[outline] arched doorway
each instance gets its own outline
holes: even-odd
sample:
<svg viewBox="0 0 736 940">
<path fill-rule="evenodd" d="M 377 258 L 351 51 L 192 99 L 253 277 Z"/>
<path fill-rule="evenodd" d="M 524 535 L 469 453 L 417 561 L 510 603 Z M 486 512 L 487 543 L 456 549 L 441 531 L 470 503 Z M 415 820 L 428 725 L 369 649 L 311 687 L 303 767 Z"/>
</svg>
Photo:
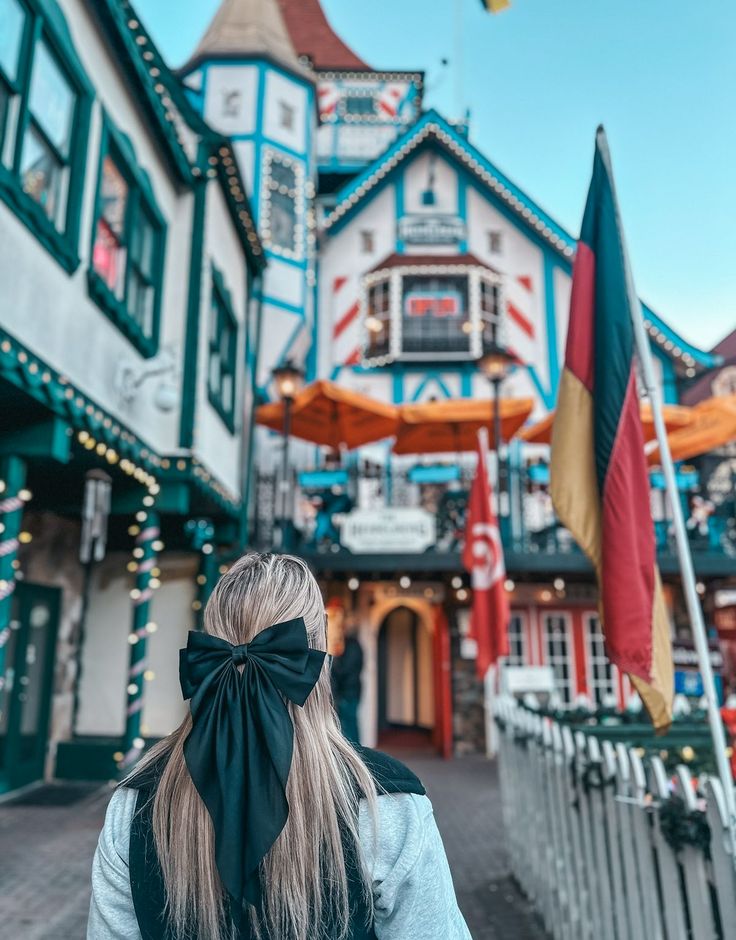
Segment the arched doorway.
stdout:
<svg viewBox="0 0 736 940">
<path fill-rule="evenodd" d="M 431 745 L 435 719 L 435 702 L 433 648 L 433 639 L 424 619 L 411 607 L 401 605 L 393 608 L 385 615 L 379 629 L 377 652 L 377 720 L 379 744 Z"/>
</svg>

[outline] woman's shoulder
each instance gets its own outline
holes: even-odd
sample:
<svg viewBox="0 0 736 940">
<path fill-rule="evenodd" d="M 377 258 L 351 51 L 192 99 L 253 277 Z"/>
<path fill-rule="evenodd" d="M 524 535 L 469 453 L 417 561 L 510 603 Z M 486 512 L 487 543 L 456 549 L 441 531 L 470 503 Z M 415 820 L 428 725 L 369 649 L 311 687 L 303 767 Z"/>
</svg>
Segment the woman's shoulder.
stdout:
<svg viewBox="0 0 736 940">
<path fill-rule="evenodd" d="M 386 793 L 405 793 L 421 795 L 426 795 L 425 788 L 419 779 L 407 766 L 397 759 L 383 752 L 362 746 L 356 746 L 356 750 L 368 769 L 379 788 Z"/>
</svg>

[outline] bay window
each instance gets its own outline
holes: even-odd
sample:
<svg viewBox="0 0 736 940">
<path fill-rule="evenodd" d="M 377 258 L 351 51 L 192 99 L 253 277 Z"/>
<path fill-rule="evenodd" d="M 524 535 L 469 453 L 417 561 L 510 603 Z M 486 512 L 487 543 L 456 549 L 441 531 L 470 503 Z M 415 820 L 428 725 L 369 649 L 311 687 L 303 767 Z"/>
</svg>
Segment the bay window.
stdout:
<svg viewBox="0 0 736 940">
<path fill-rule="evenodd" d="M 74 270 L 78 262 L 77 247 L 79 215 L 86 154 L 86 135 L 92 91 L 67 34 L 56 28 L 56 19 L 44 16 L 46 6 L 38 0 L 0 0 L 0 195 L 68 271 Z"/>
<path fill-rule="evenodd" d="M 502 290 L 500 276 L 470 256 L 424 259 L 418 260 L 408 255 L 393 255 L 365 277 L 363 284 L 364 359 L 374 365 L 383 365 L 395 360 L 463 360 L 479 358 L 483 350 L 500 341 L 502 330 Z"/>
<path fill-rule="evenodd" d="M 130 142 L 104 119 L 93 237 L 91 266 L 88 275 L 90 293 L 102 309 L 144 356 L 154 356 L 157 350 L 165 233 L 165 225 L 156 205 L 147 175 L 139 167 Z"/>
</svg>

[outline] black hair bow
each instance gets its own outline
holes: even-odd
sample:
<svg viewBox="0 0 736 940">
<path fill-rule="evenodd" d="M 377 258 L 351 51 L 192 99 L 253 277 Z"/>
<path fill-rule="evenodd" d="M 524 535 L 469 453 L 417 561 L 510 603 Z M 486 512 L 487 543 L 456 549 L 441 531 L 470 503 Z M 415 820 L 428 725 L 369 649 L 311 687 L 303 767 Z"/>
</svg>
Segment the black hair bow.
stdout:
<svg viewBox="0 0 736 940">
<path fill-rule="evenodd" d="M 309 648 L 304 620 L 299 618 L 264 629 L 250 643 L 235 646 L 220 638 L 201 632 L 189 632 L 187 647 L 180 651 L 180 680 L 184 699 L 190 698 L 193 726 L 184 744 L 184 757 L 193 781 L 211 817 L 214 827 L 216 864 L 224 886 L 230 897 L 236 922 L 241 918 L 243 899 L 257 905 L 260 900 L 259 864 L 277 839 L 288 818 L 286 787 L 292 759 L 294 733 L 286 699 L 302 707 L 319 677 L 326 653 Z"/>
</svg>

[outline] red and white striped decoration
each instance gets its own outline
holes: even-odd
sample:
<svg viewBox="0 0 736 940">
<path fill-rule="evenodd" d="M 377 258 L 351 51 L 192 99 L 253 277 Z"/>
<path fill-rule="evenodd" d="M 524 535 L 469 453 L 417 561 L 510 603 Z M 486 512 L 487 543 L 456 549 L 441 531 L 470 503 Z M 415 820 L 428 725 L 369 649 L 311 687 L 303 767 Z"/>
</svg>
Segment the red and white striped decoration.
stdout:
<svg viewBox="0 0 736 940">
<path fill-rule="evenodd" d="M 332 360 L 334 365 L 355 365 L 361 360 L 362 321 L 360 310 L 359 291 L 356 277 L 338 276 L 333 279 L 332 288 L 332 309 L 333 313 L 332 340 Z"/>
<path fill-rule="evenodd" d="M 506 312 L 506 344 L 510 351 L 522 362 L 534 363 L 538 362 L 538 347 L 537 310 L 538 298 L 535 292 L 533 278 L 527 275 L 521 275 L 507 280 L 505 290 Z"/>
</svg>

